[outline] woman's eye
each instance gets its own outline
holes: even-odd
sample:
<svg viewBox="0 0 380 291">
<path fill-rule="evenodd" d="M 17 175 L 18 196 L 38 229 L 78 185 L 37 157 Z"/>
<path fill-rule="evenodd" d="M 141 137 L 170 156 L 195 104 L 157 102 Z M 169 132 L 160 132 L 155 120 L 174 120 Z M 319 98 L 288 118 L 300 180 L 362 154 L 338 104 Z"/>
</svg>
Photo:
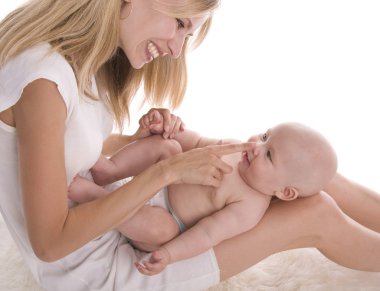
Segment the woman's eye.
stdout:
<svg viewBox="0 0 380 291">
<path fill-rule="evenodd" d="M 177 24 L 177 29 L 180 29 L 185 27 L 184 22 L 184 21 L 178 18 L 176 18 Z"/>
</svg>

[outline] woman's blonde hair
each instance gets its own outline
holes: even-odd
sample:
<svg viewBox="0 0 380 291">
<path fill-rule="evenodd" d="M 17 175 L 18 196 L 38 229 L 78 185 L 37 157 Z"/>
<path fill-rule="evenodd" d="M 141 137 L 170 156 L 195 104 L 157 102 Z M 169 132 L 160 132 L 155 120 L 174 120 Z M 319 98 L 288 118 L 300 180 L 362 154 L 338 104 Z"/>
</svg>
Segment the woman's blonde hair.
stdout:
<svg viewBox="0 0 380 291">
<path fill-rule="evenodd" d="M 187 75 L 185 54 L 188 44 L 186 40 L 181 56 L 177 59 L 163 57 L 156 59 L 139 70 L 134 69 L 130 64 L 123 51 L 118 47 L 120 11 L 123 0 L 31 0 L 8 15 L 0 24 L 0 67 L 11 58 L 32 46 L 42 42 L 47 42 L 51 44 L 52 48 L 62 54 L 72 66 L 77 79 L 79 92 L 96 99 L 91 92 L 91 79 L 95 77 L 101 91 L 106 93 L 101 95 L 112 109 L 118 126 L 122 129 L 125 117 L 129 119 L 129 106 L 138 89 L 144 84 L 145 100 L 157 106 L 168 100 L 170 108 L 175 108 L 180 105 L 185 93 L 187 81 Z M 179 1 L 157 0 L 154 5 L 157 10 L 174 17 L 192 17 L 212 11 L 218 7 L 220 0 L 185 0 Z M 195 45 L 201 43 L 207 33 L 211 23 L 211 15 L 201 28 L 194 41 Z"/>
</svg>

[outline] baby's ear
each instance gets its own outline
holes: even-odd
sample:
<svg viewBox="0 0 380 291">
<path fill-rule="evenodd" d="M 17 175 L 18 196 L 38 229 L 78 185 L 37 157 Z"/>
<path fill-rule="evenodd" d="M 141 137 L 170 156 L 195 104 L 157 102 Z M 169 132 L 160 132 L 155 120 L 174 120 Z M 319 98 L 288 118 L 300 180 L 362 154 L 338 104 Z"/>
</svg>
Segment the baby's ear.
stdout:
<svg viewBox="0 0 380 291">
<path fill-rule="evenodd" d="M 274 195 L 280 199 L 286 201 L 290 201 L 295 199 L 298 197 L 299 193 L 298 189 L 295 188 L 290 186 L 286 186 L 282 191 L 275 191 Z"/>
</svg>

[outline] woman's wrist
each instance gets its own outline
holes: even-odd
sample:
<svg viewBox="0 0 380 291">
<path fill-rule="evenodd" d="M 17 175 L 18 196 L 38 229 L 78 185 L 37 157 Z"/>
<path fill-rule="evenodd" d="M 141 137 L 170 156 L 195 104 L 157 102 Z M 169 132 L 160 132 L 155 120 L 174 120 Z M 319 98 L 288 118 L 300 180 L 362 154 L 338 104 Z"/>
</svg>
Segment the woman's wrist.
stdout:
<svg viewBox="0 0 380 291">
<path fill-rule="evenodd" d="M 154 165 L 157 166 L 157 169 L 159 177 L 161 177 L 163 182 L 165 185 L 163 186 L 166 186 L 177 182 L 177 180 L 176 175 L 173 175 L 173 171 L 171 163 L 171 158 L 170 158 L 158 162 Z"/>
</svg>

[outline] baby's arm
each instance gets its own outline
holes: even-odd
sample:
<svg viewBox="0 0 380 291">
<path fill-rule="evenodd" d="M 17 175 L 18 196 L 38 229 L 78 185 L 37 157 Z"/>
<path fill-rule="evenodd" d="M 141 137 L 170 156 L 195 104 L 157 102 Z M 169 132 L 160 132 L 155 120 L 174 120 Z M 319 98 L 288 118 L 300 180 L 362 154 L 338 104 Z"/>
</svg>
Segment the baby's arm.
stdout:
<svg viewBox="0 0 380 291">
<path fill-rule="evenodd" d="M 153 275 L 162 271 L 168 264 L 195 256 L 213 247 L 222 241 L 237 235 L 250 229 L 257 224 L 264 214 L 269 204 L 268 200 L 255 195 L 246 199 L 231 203 L 224 208 L 211 215 L 204 218 L 191 228 L 171 241 L 162 246 L 159 250 L 153 252 L 148 260 L 136 263 L 136 266 L 140 272 L 146 275 Z"/>
<path fill-rule="evenodd" d="M 196 148 L 204 147 L 210 145 L 225 144 L 234 143 L 238 143 L 241 141 L 230 139 L 220 139 L 205 137 L 194 131 L 186 129 L 182 125 L 181 129 L 171 136 L 170 138 L 176 140 L 180 143 L 183 152 Z M 157 111 L 151 111 L 150 113 L 145 115 L 141 118 L 139 122 L 141 128 L 149 128 L 152 134 L 163 134 L 163 128 L 162 117 Z"/>
</svg>

